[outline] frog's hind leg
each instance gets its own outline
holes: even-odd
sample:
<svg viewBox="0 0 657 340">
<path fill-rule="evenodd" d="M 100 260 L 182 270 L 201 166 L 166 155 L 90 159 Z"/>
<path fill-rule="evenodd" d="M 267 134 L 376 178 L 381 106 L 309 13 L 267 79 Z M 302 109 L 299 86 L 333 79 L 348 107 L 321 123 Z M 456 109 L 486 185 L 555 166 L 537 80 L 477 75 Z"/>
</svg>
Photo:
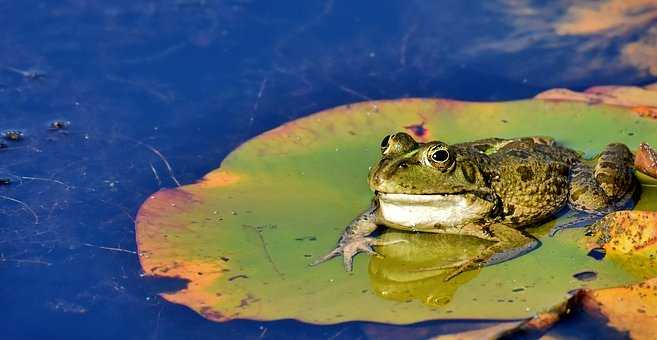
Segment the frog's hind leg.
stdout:
<svg viewBox="0 0 657 340">
<path fill-rule="evenodd" d="M 596 213 L 607 213 L 624 208 L 631 199 L 637 187 L 633 172 L 633 156 L 629 149 L 624 144 L 614 143 L 607 146 L 596 159 L 593 167 L 580 163 L 573 167 L 569 201 L 571 208 L 581 211 Z"/>
<path fill-rule="evenodd" d="M 581 213 L 575 220 L 556 226 L 549 235 L 554 236 L 558 231 L 576 227 L 582 227 L 585 222 L 589 224 L 598 220 L 611 212 L 623 209 L 632 204 L 632 196 L 636 189 L 636 184 L 632 171 L 633 157 L 629 149 L 623 144 L 609 144 L 597 158 L 594 166 L 581 162 L 574 165 L 571 171 L 571 182 L 569 196 L 569 207 Z"/>
<path fill-rule="evenodd" d="M 633 192 L 635 185 L 635 179 L 633 173 L 633 169 L 634 157 L 626 145 L 618 143 L 608 145 L 599 156 L 595 165 L 594 174 L 595 180 L 600 186 L 610 200 L 611 205 L 620 202 Z"/>
</svg>

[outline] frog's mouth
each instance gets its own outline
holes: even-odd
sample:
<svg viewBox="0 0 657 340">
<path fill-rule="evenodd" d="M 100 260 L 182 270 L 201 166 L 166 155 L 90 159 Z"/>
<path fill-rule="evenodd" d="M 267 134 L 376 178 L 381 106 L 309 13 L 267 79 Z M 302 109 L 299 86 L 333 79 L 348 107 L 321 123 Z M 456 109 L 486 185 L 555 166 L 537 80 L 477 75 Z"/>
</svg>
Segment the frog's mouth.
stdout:
<svg viewBox="0 0 657 340">
<path fill-rule="evenodd" d="M 376 196 L 378 197 L 380 216 L 384 221 L 399 226 L 414 229 L 430 229 L 438 227 L 448 227 L 457 226 L 486 217 L 494 209 L 495 205 L 492 199 L 471 193 L 449 194 L 406 194 L 377 192 Z"/>
</svg>

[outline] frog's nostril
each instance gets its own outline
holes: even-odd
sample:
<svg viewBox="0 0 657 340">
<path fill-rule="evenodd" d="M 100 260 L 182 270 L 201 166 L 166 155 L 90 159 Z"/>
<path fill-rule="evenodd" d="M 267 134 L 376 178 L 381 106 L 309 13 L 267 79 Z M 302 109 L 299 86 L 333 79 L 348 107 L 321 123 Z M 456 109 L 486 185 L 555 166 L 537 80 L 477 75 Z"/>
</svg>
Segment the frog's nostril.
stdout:
<svg viewBox="0 0 657 340">
<path fill-rule="evenodd" d="M 398 164 L 398 168 L 399 168 L 403 169 L 408 168 L 408 163 L 405 161 L 403 161 Z"/>
</svg>

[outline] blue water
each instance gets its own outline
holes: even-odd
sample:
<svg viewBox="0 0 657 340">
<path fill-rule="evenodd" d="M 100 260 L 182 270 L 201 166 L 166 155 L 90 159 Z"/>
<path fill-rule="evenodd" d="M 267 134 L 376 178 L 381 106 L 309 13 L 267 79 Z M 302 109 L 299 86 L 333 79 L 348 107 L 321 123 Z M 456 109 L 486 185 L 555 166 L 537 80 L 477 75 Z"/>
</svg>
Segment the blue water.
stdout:
<svg viewBox="0 0 657 340">
<path fill-rule="evenodd" d="M 551 87 L 583 88 L 604 84 L 647 84 L 657 79 L 638 67 L 619 62 L 620 48 L 641 33 L 637 31 L 585 50 L 582 45 L 600 37 L 574 36 L 561 37 L 542 26 L 529 31 L 509 2 L 417 1 L 251 1 L 247 0 L 101 1 L 62 1 L 0 1 L 0 130 L 17 129 L 25 135 L 20 141 L 2 141 L 8 147 L 0 149 L 0 178 L 11 182 L 0 186 L 0 339 L 188 339 L 305 337 L 334 339 L 383 336 L 415 338 L 483 326 L 487 322 L 437 321 L 402 328 L 358 322 L 322 327 L 291 321 L 268 322 L 236 321 L 221 324 L 207 321 L 187 308 L 164 301 L 157 293 L 178 288 L 182 283 L 143 278 L 136 254 L 133 219 L 141 202 L 158 189 L 176 185 L 154 148 L 170 162 L 176 179 L 184 184 L 193 182 L 212 169 L 238 144 L 287 121 L 333 106 L 370 99 L 410 97 L 439 97 L 483 101 L 527 98 Z M 564 15 L 563 5 L 531 3 L 547 17 Z M 56 119 L 67 126 L 61 130 L 49 127 Z"/>
</svg>

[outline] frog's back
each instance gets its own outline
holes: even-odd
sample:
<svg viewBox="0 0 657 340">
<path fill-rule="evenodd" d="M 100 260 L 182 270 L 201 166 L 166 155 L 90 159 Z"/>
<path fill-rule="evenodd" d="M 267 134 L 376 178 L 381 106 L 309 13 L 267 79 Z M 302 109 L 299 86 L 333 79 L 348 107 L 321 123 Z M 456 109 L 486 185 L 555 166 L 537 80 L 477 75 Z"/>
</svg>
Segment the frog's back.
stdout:
<svg viewBox="0 0 657 340">
<path fill-rule="evenodd" d="M 505 222 L 518 227 L 533 224 L 548 219 L 567 204 L 568 199 L 570 166 L 579 160 L 579 155 L 574 151 L 554 144 L 544 143 L 538 143 L 531 139 L 522 139 L 506 144 L 490 156 L 493 173 L 491 177 L 491 186 L 503 202 L 501 215 Z"/>
</svg>

